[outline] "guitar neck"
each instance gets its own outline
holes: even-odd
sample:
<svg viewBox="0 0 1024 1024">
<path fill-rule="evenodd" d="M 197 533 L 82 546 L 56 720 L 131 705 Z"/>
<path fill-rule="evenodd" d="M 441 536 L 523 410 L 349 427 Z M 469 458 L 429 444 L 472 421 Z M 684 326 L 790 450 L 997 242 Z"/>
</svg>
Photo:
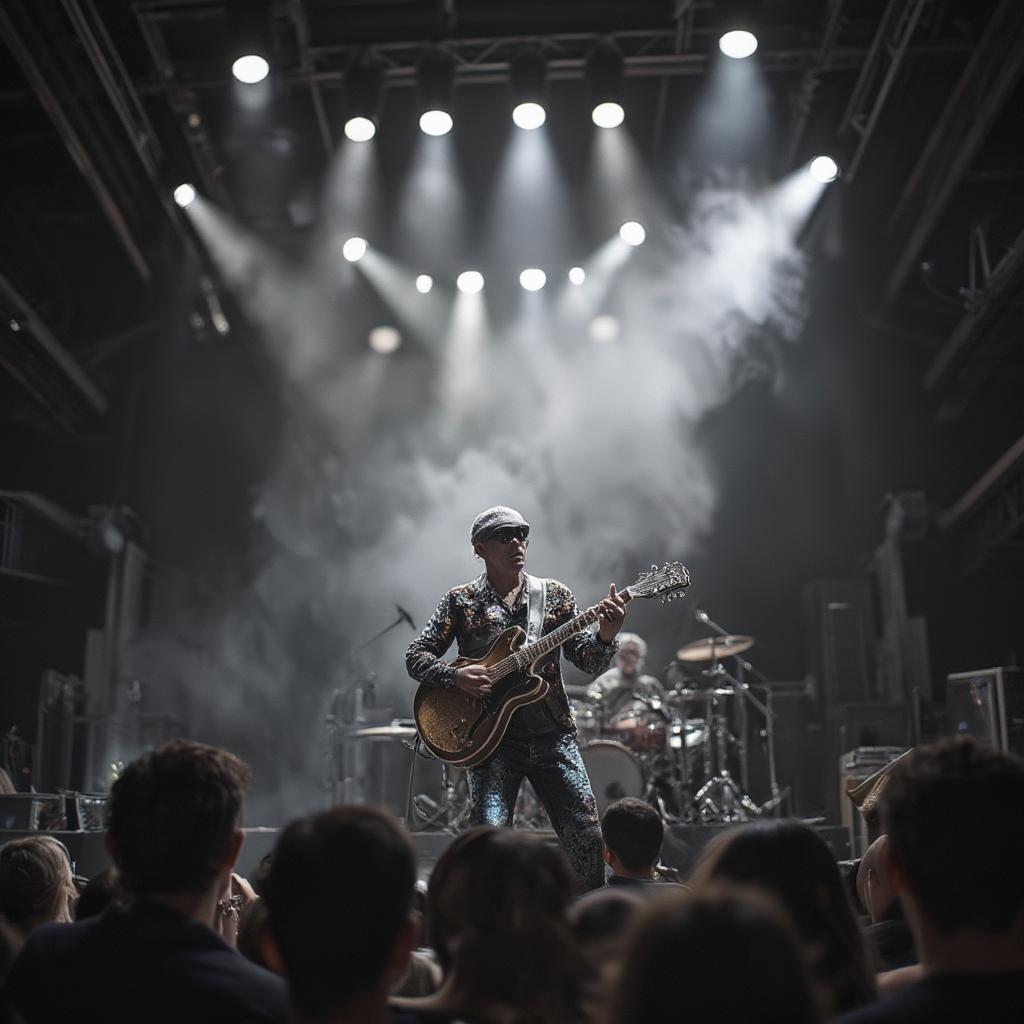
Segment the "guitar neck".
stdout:
<svg viewBox="0 0 1024 1024">
<path fill-rule="evenodd" d="M 523 670 L 537 659 L 555 650 L 573 636 L 594 623 L 600 616 L 596 605 L 578 615 L 543 637 L 508 656 L 490 667 L 489 675 L 495 682 L 514 672 Z M 618 594 L 626 604 L 634 597 L 628 587 Z"/>
</svg>

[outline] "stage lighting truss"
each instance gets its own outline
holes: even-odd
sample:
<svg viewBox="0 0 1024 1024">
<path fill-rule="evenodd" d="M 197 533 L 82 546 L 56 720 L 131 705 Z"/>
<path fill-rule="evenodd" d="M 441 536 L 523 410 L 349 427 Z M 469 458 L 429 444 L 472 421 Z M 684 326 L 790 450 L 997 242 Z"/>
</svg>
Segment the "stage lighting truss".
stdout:
<svg viewBox="0 0 1024 1024">
<path fill-rule="evenodd" d="M 369 141 L 376 134 L 383 90 L 383 70 L 377 65 L 364 63 L 352 67 L 345 76 L 348 105 L 348 116 L 344 126 L 344 133 L 349 140 L 355 142 Z"/>
<path fill-rule="evenodd" d="M 430 51 L 421 58 L 417 70 L 417 74 L 420 93 L 421 113 L 419 120 L 420 129 L 427 135 L 440 136 L 447 134 L 453 128 L 453 119 L 450 112 L 455 70 L 453 61 L 439 51 Z"/>
<path fill-rule="evenodd" d="M 544 106 L 547 66 L 545 60 L 538 50 L 522 53 L 510 63 L 510 76 L 513 101 L 515 105 L 512 114 L 513 121 L 521 130 L 533 130 L 542 126 L 547 118 Z"/>
<path fill-rule="evenodd" d="M 602 43 L 591 52 L 586 62 L 586 73 L 590 88 L 593 102 L 592 119 L 595 125 L 604 128 L 615 128 L 622 124 L 625 116 L 622 102 L 624 71 L 624 63 L 622 55 L 609 44 Z"/>
</svg>

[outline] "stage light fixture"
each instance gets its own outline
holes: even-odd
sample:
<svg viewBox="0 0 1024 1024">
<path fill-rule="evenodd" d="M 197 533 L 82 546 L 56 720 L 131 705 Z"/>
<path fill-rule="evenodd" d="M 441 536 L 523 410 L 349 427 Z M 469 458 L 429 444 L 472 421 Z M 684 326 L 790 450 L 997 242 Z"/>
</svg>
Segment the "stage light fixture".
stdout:
<svg viewBox="0 0 1024 1024">
<path fill-rule="evenodd" d="M 513 109 L 512 118 L 517 127 L 524 130 L 533 130 L 542 126 L 546 120 L 546 113 L 544 107 L 535 102 L 525 102 L 519 104 Z"/>
<path fill-rule="evenodd" d="M 484 288 L 484 278 L 482 274 L 474 270 L 468 270 L 459 274 L 456 280 L 456 285 L 459 291 L 466 294 L 473 294 L 478 293 Z"/>
<path fill-rule="evenodd" d="M 519 281 L 522 288 L 528 291 L 538 291 L 544 288 L 547 279 L 546 274 L 541 268 L 526 268 L 519 274 Z"/>
<path fill-rule="evenodd" d="M 620 325 L 617 318 L 607 313 L 594 317 L 589 326 L 589 336 L 595 343 L 609 343 L 615 341 L 620 331 Z"/>
<path fill-rule="evenodd" d="M 450 113 L 451 101 L 455 70 L 452 60 L 438 51 L 430 51 L 422 57 L 417 68 L 417 73 L 421 102 L 419 124 L 421 131 L 430 136 L 443 136 L 453 128 L 453 119 Z"/>
<path fill-rule="evenodd" d="M 522 130 L 534 130 L 545 124 L 546 116 L 544 105 L 547 62 L 539 51 L 531 50 L 521 54 L 513 59 L 510 64 L 510 77 L 512 93 L 515 104 L 512 114 L 514 124 Z"/>
<path fill-rule="evenodd" d="M 245 84 L 255 84 L 264 80 L 269 73 L 270 66 L 266 58 L 258 54 L 244 54 L 236 59 L 232 65 L 232 73 L 236 80 Z"/>
<path fill-rule="evenodd" d="M 428 294 L 432 290 L 433 284 L 433 279 L 430 275 L 422 274 L 416 277 L 415 286 L 418 292 L 422 294 Z"/>
<path fill-rule="evenodd" d="M 571 284 L 576 285 L 582 285 L 586 279 L 586 273 L 583 267 L 575 266 L 570 269 L 568 273 L 568 278 Z"/>
<path fill-rule="evenodd" d="M 382 325 L 374 328 L 369 332 L 368 339 L 369 346 L 376 352 L 382 354 L 390 354 L 394 352 L 400 347 L 402 340 L 401 335 L 397 328 L 389 325 Z"/>
<path fill-rule="evenodd" d="M 809 173 L 816 181 L 827 184 L 835 180 L 839 174 L 839 167 L 835 159 L 827 155 L 819 155 L 812 159 L 808 166 Z"/>
<path fill-rule="evenodd" d="M 355 263 L 362 259 L 368 249 L 368 244 L 366 240 L 358 236 L 354 236 L 347 239 L 342 246 L 342 255 L 348 262 Z"/>
<path fill-rule="evenodd" d="M 742 29 L 735 29 L 723 33 L 719 40 L 719 48 L 724 55 L 734 59 L 744 59 L 750 56 L 756 51 L 758 43 L 756 37 L 752 32 Z"/>
<path fill-rule="evenodd" d="M 178 185 L 174 190 L 173 195 L 175 203 L 182 208 L 187 208 L 196 198 L 197 193 L 193 185 L 186 182 Z"/>
<path fill-rule="evenodd" d="M 626 244 L 633 247 L 637 247 L 643 244 L 646 238 L 646 232 L 643 226 L 639 223 L 635 221 L 628 221 L 621 225 L 619 232 L 620 239 Z"/>
<path fill-rule="evenodd" d="M 383 72 L 380 67 L 372 64 L 362 63 L 354 66 L 346 73 L 345 80 L 349 116 L 344 125 L 344 133 L 349 140 L 356 142 L 365 142 L 373 138 L 376 133 L 383 88 Z"/>
<path fill-rule="evenodd" d="M 621 103 L 623 88 L 624 64 L 621 54 L 609 44 L 601 43 L 588 56 L 586 64 L 586 72 L 590 87 L 593 102 L 592 119 L 595 125 L 604 128 L 614 128 L 622 124 L 625 114 Z"/>
</svg>

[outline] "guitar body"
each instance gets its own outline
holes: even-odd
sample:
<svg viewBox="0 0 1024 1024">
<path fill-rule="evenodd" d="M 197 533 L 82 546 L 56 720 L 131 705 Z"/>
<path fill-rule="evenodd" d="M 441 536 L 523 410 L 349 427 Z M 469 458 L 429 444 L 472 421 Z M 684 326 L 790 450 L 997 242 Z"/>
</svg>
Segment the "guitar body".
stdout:
<svg viewBox="0 0 1024 1024">
<path fill-rule="evenodd" d="M 515 672 L 497 681 L 487 697 L 475 697 L 456 688 L 445 689 L 424 685 L 418 686 L 413 705 L 414 716 L 422 742 L 437 757 L 454 766 L 471 767 L 485 760 L 501 742 L 514 712 L 519 708 L 542 700 L 549 692 L 550 684 L 533 671 L 541 658 L 525 671 Z M 450 664 L 456 669 L 475 664 L 489 668 L 521 648 L 526 640 L 526 634 L 519 626 L 502 631 L 483 658 L 459 658 Z"/>
</svg>

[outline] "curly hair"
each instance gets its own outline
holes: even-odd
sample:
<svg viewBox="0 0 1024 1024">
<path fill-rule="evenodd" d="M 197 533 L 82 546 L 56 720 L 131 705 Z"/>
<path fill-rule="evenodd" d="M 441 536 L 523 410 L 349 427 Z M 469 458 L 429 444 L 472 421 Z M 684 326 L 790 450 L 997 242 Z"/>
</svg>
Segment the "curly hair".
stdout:
<svg viewBox="0 0 1024 1024">
<path fill-rule="evenodd" d="M 240 824 L 243 795 L 251 776 L 246 763 L 225 750 L 192 741 L 175 740 L 129 764 L 112 787 L 107 809 L 107 828 L 124 890 L 137 894 L 165 892 L 202 893 L 218 874 L 217 860 L 229 852 L 235 831 Z"/>
</svg>

